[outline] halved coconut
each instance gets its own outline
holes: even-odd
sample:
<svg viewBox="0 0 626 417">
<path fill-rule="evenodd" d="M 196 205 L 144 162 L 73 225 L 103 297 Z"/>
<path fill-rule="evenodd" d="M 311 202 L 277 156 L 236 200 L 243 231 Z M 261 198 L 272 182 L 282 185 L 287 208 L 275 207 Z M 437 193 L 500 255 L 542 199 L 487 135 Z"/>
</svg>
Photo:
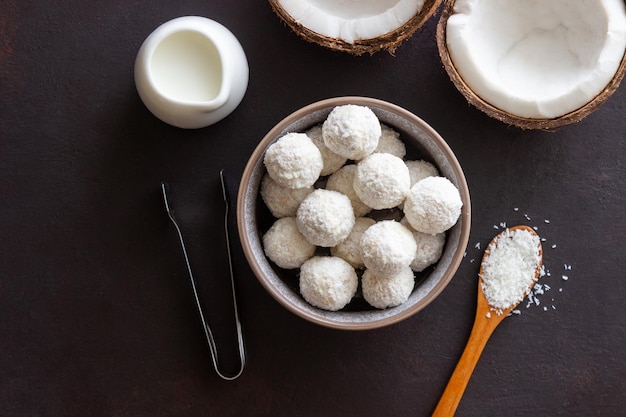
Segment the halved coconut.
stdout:
<svg viewBox="0 0 626 417">
<path fill-rule="evenodd" d="M 376 52 L 383 49 L 393 53 L 399 44 L 413 34 L 437 9 L 442 0 L 269 0 L 274 11 L 293 31 L 306 40 L 334 50 L 344 51 L 357 55 Z"/>
<path fill-rule="evenodd" d="M 528 129 L 551 129 L 579 121 L 599 107 L 618 88 L 626 68 L 626 14 L 624 0 L 542 0 L 538 1 L 518 0 L 446 0 L 437 29 L 437 41 L 440 55 L 445 68 L 457 88 L 469 102 L 490 116 L 506 123 Z"/>
</svg>

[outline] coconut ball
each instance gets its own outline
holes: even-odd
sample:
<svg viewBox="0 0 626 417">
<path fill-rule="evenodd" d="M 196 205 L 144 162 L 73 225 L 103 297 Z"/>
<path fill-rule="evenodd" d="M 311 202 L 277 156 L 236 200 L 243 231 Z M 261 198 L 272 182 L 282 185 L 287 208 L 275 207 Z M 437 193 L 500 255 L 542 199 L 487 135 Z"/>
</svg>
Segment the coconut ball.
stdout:
<svg viewBox="0 0 626 417">
<path fill-rule="evenodd" d="M 445 233 L 438 233 L 433 235 L 420 232 L 413 230 L 408 223 L 406 216 L 401 220 L 401 224 L 408 227 L 412 232 L 417 245 L 417 250 L 414 258 L 410 265 L 411 269 L 415 272 L 420 272 L 437 262 L 441 257 L 445 245 L 446 237 Z"/>
<path fill-rule="evenodd" d="M 290 188 L 303 188 L 312 186 L 319 177 L 323 166 L 323 161 L 322 156 L 318 148 L 306 134 L 302 133 L 288 133 L 269 146 L 264 157 L 264 163 L 269 174 L 275 181 L 284 186 Z"/>
<path fill-rule="evenodd" d="M 307 135 L 319 149 L 323 159 L 323 168 L 320 174 L 322 176 L 326 176 L 335 172 L 343 166 L 346 162 L 347 159 L 331 151 L 325 144 L 322 135 L 322 129 L 321 125 L 316 125 L 306 132 Z"/>
<path fill-rule="evenodd" d="M 377 275 L 387 276 L 391 276 L 399 273 L 402 268 L 409 266 L 415 256 L 417 245 L 412 233 L 409 229 L 398 222 L 393 220 L 383 220 L 369 227 L 363 234 L 360 243 L 362 257 L 365 267 L 369 269 Z"/>
<path fill-rule="evenodd" d="M 322 131 L 324 143 L 331 151 L 348 159 L 357 160 L 363 159 L 374 151 L 378 145 L 379 139 L 381 135 L 381 128 L 380 123 L 376 115 L 368 107 L 349 104 L 335 107 L 330 113 L 322 126 Z"/>
<path fill-rule="evenodd" d="M 428 177 L 416 183 L 410 190 L 405 201 L 404 208 L 404 212 L 408 222 L 414 230 L 429 234 L 434 234 L 441 233 L 451 228 L 457 221 L 461 213 L 462 203 L 459 191 L 450 180 L 444 177 Z"/>
<path fill-rule="evenodd" d="M 406 154 L 406 147 L 404 143 L 399 139 L 399 133 L 392 128 L 388 126 L 381 123 L 381 136 L 379 140 L 379 144 L 373 153 L 389 153 L 396 156 L 400 158 L 404 158 Z"/>
<path fill-rule="evenodd" d="M 428 177 L 435 176 L 439 176 L 439 172 L 437 168 L 431 163 L 427 161 L 421 160 L 413 160 L 411 161 L 406 161 L 405 163 L 409 169 L 409 173 L 411 181 L 411 187 L 416 183 L 421 180 Z"/>
<path fill-rule="evenodd" d="M 303 199 L 315 189 L 311 187 L 293 189 L 280 185 L 267 174 L 265 174 L 262 180 L 260 192 L 262 199 L 274 217 L 278 218 L 287 217 L 294 217 L 299 206 Z"/>
<path fill-rule="evenodd" d="M 359 199 L 353 186 L 357 167 L 353 164 L 346 165 L 331 175 L 327 181 L 326 189 L 340 192 L 348 197 L 351 201 L 355 216 L 360 217 L 371 211 L 371 207 L 368 206 Z"/>
<path fill-rule="evenodd" d="M 343 259 L 337 257 L 323 256 L 316 256 L 306 261 L 301 268 L 299 282 L 300 292 L 306 301 L 314 306 L 327 310 L 334 311 L 340 310 L 348 304 L 356 292 L 358 284 L 358 277 L 353 267 Z"/>
<path fill-rule="evenodd" d="M 288 269 L 299 268 L 303 263 L 314 255 L 316 247 L 307 241 L 298 230 L 294 217 L 285 217 L 277 220 L 263 236 L 263 245 L 266 256 L 281 268 Z"/>
<path fill-rule="evenodd" d="M 413 290 L 415 283 L 413 272 L 407 265 L 401 269 L 396 275 L 376 275 L 372 270 L 367 270 L 363 273 L 362 280 L 362 290 L 364 299 L 372 306 L 381 309 L 398 306 L 406 301 Z"/>
<path fill-rule="evenodd" d="M 375 209 L 383 209 L 396 207 L 403 202 L 410 188 L 410 180 L 409 171 L 404 161 L 396 156 L 385 153 L 377 153 L 367 157 L 358 163 L 353 185 L 355 191 L 360 200 L 369 206 Z"/>
<path fill-rule="evenodd" d="M 331 254 L 347 261 L 352 266 L 357 269 L 362 269 L 364 265 L 360 247 L 360 241 L 363 234 L 369 227 L 376 223 L 373 219 L 365 217 L 360 217 L 355 220 L 354 226 L 351 232 L 345 240 L 336 246 L 331 248 Z"/>
<path fill-rule="evenodd" d="M 321 189 L 317 189 L 307 196 L 300 205 L 297 211 L 296 218 L 297 226 L 300 231 L 309 242 L 315 245 L 325 247 L 330 247 L 335 246 L 347 238 L 353 227 L 355 222 L 355 217 L 353 211 L 352 206 L 348 197 L 336 191 Z"/>
</svg>

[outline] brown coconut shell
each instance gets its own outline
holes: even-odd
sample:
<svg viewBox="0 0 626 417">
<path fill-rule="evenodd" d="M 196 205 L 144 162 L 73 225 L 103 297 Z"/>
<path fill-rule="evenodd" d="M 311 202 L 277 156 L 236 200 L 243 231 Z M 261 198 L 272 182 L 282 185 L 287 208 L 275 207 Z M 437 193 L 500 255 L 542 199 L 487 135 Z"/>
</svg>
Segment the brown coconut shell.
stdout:
<svg viewBox="0 0 626 417">
<path fill-rule="evenodd" d="M 330 49 L 349 53 L 355 55 L 361 55 L 366 53 L 373 54 L 381 50 L 385 50 L 393 54 L 399 45 L 415 33 L 437 10 L 440 5 L 442 0 L 425 0 L 423 5 L 419 12 L 403 25 L 394 30 L 376 38 L 356 40 L 353 44 L 340 39 L 328 37 L 313 31 L 296 20 L 284 10 L 279 0 L 269 0 L 270 5 L 277 16 L 292 30 L 299 36 L 305 40 L 322 46 Z"/>
<path fill-rule="evenodd" d="M 527 118 L 514 115 L 498 108 L 490 104 L 474 93 L 461 77 L 453 63 L 446 45 L 446 31 L 448 18 L 453 14 L 454 0 L 444 0 L 444 6 L 437 26 L 436 37 L 440 57 L 444 67 L 455 86 L 459 90 L 469 103 L 493 118 L 510 125 L 524 129 L 545 130 L 554 130 L 561 127 L 578 122 L 599 108 L 617 89 L 626 71 L 626 53 L 623 57 L 615 75 L 602 91 L 585 105 L 576 110 L 556 118 L 544 119 Z"/>
</svg>

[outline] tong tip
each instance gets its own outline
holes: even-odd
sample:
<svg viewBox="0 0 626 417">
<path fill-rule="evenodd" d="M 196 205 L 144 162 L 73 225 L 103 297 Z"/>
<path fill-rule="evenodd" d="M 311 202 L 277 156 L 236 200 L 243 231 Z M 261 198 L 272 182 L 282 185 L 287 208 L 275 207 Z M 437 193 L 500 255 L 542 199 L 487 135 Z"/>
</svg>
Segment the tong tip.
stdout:
<svg viewBox="0 0 626 417">
<path fill-rule="evenodd" d="M 223 198 L 226 204 L 230 204 L 229 199 L 227 192 L 226 185 L 227 181 L 225 176 L 224 173 L 224 169 L 223 169 L 221 170 L 220 171 L 220 178 L 222 190 Z"/>
<path fill-rule="evenodd" d="M 167 183 L 163 181 L 161 183 L 161 190 L 164 203 L 165 207 L 167 213 L 171 213 L 171 211 L 170 207 L 167 193 L 169 188 Z"/>
</svg>

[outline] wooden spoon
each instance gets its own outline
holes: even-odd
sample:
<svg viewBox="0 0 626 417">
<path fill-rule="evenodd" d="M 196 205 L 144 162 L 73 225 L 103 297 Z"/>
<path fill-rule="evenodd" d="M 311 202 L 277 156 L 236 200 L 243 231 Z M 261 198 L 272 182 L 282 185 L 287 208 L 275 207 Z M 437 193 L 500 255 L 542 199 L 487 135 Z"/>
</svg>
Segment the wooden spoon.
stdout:
<svg viewBox="0 0 626 417">
<path fill-rule="evenodd" d="M 482 290 L 482 278 L 484 265 L 490 254 L 490 250 L 497 240 L 505 236 L 506 231 L 494 237 L 485 251 L 482 261 L 479 276 L 478 287 L 477 306 L 475 320 L 468 342 L 456 367 L 432 416 L 434 417 L 453 416 L 461 399 L 480 356 L 489 338 L 495 329 L 500 323 L 518 304 L 518 302 L 501 311 L 499 315 L 489 304 Z M 537 281 L 541 270 L 542 260 L 542 250 L 541 243 L 539 243 L 539 260 L 535 270 L 534 279 L 524 294 L 525 297 Z M 509 228 L 510 231 L 519 230 L 525 230 L 535 235 L 535 231 L 530 227 L 522 225 Z"/>
</svg>

